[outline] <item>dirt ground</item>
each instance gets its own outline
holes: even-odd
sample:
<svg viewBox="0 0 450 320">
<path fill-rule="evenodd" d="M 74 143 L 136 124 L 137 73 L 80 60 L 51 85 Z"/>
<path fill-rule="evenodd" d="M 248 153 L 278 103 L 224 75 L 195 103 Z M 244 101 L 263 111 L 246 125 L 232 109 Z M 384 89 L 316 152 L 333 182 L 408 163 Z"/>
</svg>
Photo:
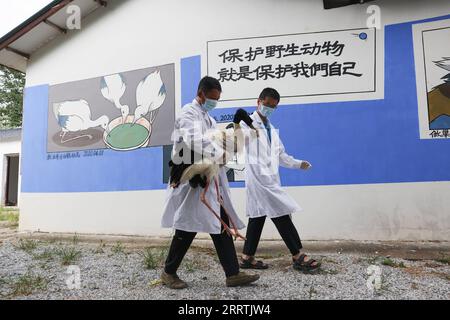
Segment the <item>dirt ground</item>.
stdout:
<svg viewBox="0 0 450 320">
<path fill-rule="evenodd" d="M 180 291 L 173 291 L 161 285 L 159 278 L 170 240 L 169 238 L 156 238 L 121 236 L 29 233 L 17 232 L 17 222 L 4 220 L 0 225 L 0 299 L 50 299 L 54 300 L 103 299 L 224 299 L 228 300 L 247 299 L 299 299 L 450 299 L 450 244 L 439 242 L 406 242 L 304 241 L 306 252 L 322 262 L 320 273 L 313 275 L 305 275 L 293 269 L 287 250 L 281 241 L 263 241 L 257 256 L 270 265 L 270 270 L 256 272 L 262 277 L 255 284 L 241 288 L 226 288 L 223 273 L 210 240 L 200 238 L 196 240 L 179 270 L 179 276 L 188 282 L 190 288 Z M 242 242 L 236 242 L 237 253 L 241 251 Z"/>
</svg>

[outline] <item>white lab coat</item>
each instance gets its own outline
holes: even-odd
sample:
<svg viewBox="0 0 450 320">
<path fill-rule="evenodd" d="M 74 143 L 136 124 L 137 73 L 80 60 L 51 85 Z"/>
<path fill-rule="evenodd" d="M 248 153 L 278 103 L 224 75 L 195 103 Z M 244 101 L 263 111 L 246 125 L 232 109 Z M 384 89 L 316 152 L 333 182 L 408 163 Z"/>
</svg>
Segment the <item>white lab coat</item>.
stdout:
<svg viewBox="0 0 450 320">
<path fill-rule="evenodd" d="M 200 187 L 193 189 L 187 182 L 175 189 L 168 186 L 165 207 L 163 214 L 162 223 L 162 228 L 171 228 L 184 231 L 214 234 L 221 234 L 221 223 L 208 209 L 200 200 L 200 193 L 204 190 Z M 177 130 L 185 130 L 184 134 L 189 136 L 189 138 L 199 143 L 194 145 L 194 151 L 200 154 L 202 153 L 202 148 L 209 147 L 213 145 L 205 136 L 200 136 L 200 142 L 198 135 L 193 135 L 196 129 L 204 133 L 209 129 L 216 128 L 216 121 L 204 111 L 195 99 L 192 103 L 183 107 L 182 112 L 175 122 L 175 130 L 173 138 L 174 142 L 179 140 L 180 135 L 177 134 Z M 242 229 L 246 226 L 238 217 L 233 207 L 230 196 L 229 186 L 225 169 L 221 167 L 219 177 L 220 192 L 224 201 L 224 205 L 238 229 Z M 220 215 L 220 205 L 217 199 L 216 190 L 212 182 L 206 196 L 208 201 L 216 212 Z"/>
<path fill-rule="evenodd" d="M 286 192 L 281 186 L 279 172 L 279 165 L 287 168 L 300 169 L 301 165 L 303 161 L 294 158 L 286 153 L 284 146 L 275 128 L 270 123 L 272 140 L 270 145 L 267 131 L 259 114 L 255 111 L 250 117 L 254 120 L 253 125 L 259 132 L 259 139 L 248 137 L 246 140 L 245 150 L 246 156 L 245 173 L 246 171 L 247 215 L 252 218 L 266 216 L 270 218 L 274 218 L 292 214 L 296 212 L 302 211 L 302 209 Z M 249 128 L 242 124 L 243 127 Z"/>
</svg>

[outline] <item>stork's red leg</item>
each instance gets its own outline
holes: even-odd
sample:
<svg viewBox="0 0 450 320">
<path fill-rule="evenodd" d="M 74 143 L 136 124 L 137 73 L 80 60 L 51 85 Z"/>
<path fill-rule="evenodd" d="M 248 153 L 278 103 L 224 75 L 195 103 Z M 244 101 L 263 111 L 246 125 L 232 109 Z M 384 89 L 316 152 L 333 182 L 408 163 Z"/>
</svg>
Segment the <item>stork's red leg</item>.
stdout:
<svg viewBox="0 0 450 320">
<path fill-rule="evenodd" d="M 235 238 L 239 238 L 245 241 L 247 240 L 246 237 L 245 237 L 241 234 L 240 233 L 236 225 L 232 219 L 230 215 L 227 211 L 224 205 L 223 204 L 223 200 L 220 202 L 222 202 L 221 204 L 225 213 L 228 217 L 234 232 L 234 236 Z"/>
<path fill-rule="evenodd" d="M 226 232 L 231 236 L 233 236 L 233 233 L 229 227 L 223 220 L 214 210 L 206 199 L 206 194 L 208 190 L 210 185 L 209 181 L 207 181 L 206 185 L 203 191 L 201 192 L 200 197 L 201 202 L 210 210 L 221 223 L 221 224 Z"/>
<path fill-rule="evenodd" d="M 234 234 L 232 235 L 236 238 L 239 238 L 245 240 L 243 241 L 248 240 L 243 236 L 241 235 L 236 225 L 230 215 L 226 209 L 224 204 L 223 199 L 219 191 L 219 189 L 217 177 L 214 177 L 214 181 L 217 194 L 218 198 L 218 201 L 223 209 L 228 218 L 232 228 L 233 228 Z"/>
<path fill-rule="evenodd" d="M 214 177 L 214 184 L 216 192 L 217 198 L 218 203 L 223 207 L 223 201 L 221 201 L 221 195 L 219 189 L 217 177 Z M 232 232 L 228 225 L 227 223 L 227 225 L 228 229 L 224 230 L 231 236 L 235 238 L 236 238 L 235 232 Z M 228 216 L 228 220 L 231 221 L 230 217 L 229 216 L 225 210 L 224 211 L 227 216 Z M 233 227 L 232 225 L 231 227 Z"/>
</svg>

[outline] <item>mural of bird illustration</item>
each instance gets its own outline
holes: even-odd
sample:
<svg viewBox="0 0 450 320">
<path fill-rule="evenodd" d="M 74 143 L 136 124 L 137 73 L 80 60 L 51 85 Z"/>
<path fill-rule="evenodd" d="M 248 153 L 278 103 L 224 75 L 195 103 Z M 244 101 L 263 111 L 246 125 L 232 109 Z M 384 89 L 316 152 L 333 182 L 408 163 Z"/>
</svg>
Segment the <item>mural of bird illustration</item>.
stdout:
<svg viewBox="0 0 450 320">
<path fill-rule="evenodd" d="M 159 69 L 149 75 L 140 82 L 136 90 L 136 95 L 137 107 L 135 111 L 134 119 L 133 123 L 135 123 L 141 118 L 150 113 L 150 123 L 152 124 L 156 117 L 158 109 L 162 106 L 166 98 L 166 88 L 162 80 Z"/>
<path fill-rule="evenodd" d="M 120 74 L 116 74 L 103 77 L 101 81 L 101 91 L 103 96 L 108 100 L 113 103 L 115 107 L 121 111 L 122 119 L 122 123 L 125 123 L 129 114 L 130 110 L 128 105 L 121 105 L 120 100 L 124 94 L 126 89 L 126 85 L 123 76 Z"/>
<path fill-rule="evenodd" d="M 443 60 L 434 62 L 435 64 L 445 70 L 450 72 L 450 57 L 444 57 Z M 449 75 L 445 76 L 448 77 L 448 76 Z M 449 79 L 448 81 L 450 81 Z"/>
<path fill-rule="evenodd" d="M 442 82 L 436 86 L 429 92 L 427 96 L 428 100 L 428 110 L 430 126 L 430 129 L 437 130 L 450 128 L 450 57 L 445 57 L 439 61 L 434 61 L 435 65 L 447 73 L 441 78 Z"/>
<path fill-rule="evenodd" d="M 170 171 L 170 184 L 173 188 L 177 188 L 182 183 L 189 182 L 191 187 L 195 188 L 199 186 L 203 188 L 200 197 L 201 202 L 208 208 L 221 223 L 225 232 L 236 238 L 246 239 L 239 232 L 236 225 L 233 221 L 223 205 L 223 200 L 220 194 L 218 184 L 219 169 L 233 159 L 235 152 L 239 153 L 242 152 L 244 141 L 244 135 L 240 126 L 241 121 L 256 132 L 258 138 L 258 132 L 254 127 L 252 123 L 253 121 L 245 110 L 239 108 L 234 117 L 233 124 L 224 130 L 212 130 L 206 133 L 209 139 L 216 142 L 220 147 L 227 146 L 223 149 L 223 153 L 221 161 L 214 161 L 211 159 L 203 159 L 192 164 L 174 164 L 173 161 L 169 161 Z M 225 223 L 218 213 L 217 214 L 206 199 L 206 194 L 210 186 L 211 181 L 213 183 L 218 197 L 218 201 L 222 206 L 230 222 L 231 226 Z M 235 147 L 230 149 L 230 145 Z"/>
<path fill-rule="evenodd" d="M 87 138 L 92 139 L 93 137 L 87 134 L 81 135 L 64 141 L 65 136 L 70 132 L 78 132 L 101 126 L 105 130 L 108 132 L 109 117 L 103 116 L 95 120 L 91 120 L 91 110 L 87 101 L 83 100 L 78 100 L 76 101 L 67 101 L 53 104 L 53 111 L 56 119 L 62 130 L 60 135 L 62 144 L 75 140 L 83 138 Z"/>
</svg>

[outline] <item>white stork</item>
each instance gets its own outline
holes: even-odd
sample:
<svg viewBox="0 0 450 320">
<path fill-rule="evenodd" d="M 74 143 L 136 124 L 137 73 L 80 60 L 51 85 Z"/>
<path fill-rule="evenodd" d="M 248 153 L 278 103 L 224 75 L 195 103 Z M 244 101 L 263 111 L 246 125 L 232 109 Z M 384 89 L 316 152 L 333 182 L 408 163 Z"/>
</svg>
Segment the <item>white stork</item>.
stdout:
<svg viewBox="0 0 450 320">
<path fill-rule="evenodd" d="M 177 188 L 181 184 L 188 182 L 194 187 L 199 185 L 204 188 L 200 195 L 200 200 L 214 215 L 221 223 L 225 231 L 236 239 L 239 238 L 246 240 L 239 232 L 236 225 L 224 206 L 223 199 L 220 193 L 218 185 L 218 178 L 221 167 L 225 165 L 233 158 L 234 154 L 242 152 L 244 141 L 244 135 L 239 123 L 243 121 L 256 132 L 258 138 L 258 132 L 252 124 L 252 120 L 244 109 L 240 109 L 236 112 L 232 126 L 224 130 L 217 129 L 208 131 L 205 135 L 212 141 L 219 144 L 219 148 L 223 151 L 222 159 L 216 160 L 205 158 L 192 164 L 182 164 L 176 165 L 171 161 L 170 183 L 173 188 Z M 215 212 L 206 198 L 206 194 L 213 180 L 217 196 L 218 201 L 224 210 L 232 226 L 228 226 L 221 218 L 219 213 Z"/>
</svg>

